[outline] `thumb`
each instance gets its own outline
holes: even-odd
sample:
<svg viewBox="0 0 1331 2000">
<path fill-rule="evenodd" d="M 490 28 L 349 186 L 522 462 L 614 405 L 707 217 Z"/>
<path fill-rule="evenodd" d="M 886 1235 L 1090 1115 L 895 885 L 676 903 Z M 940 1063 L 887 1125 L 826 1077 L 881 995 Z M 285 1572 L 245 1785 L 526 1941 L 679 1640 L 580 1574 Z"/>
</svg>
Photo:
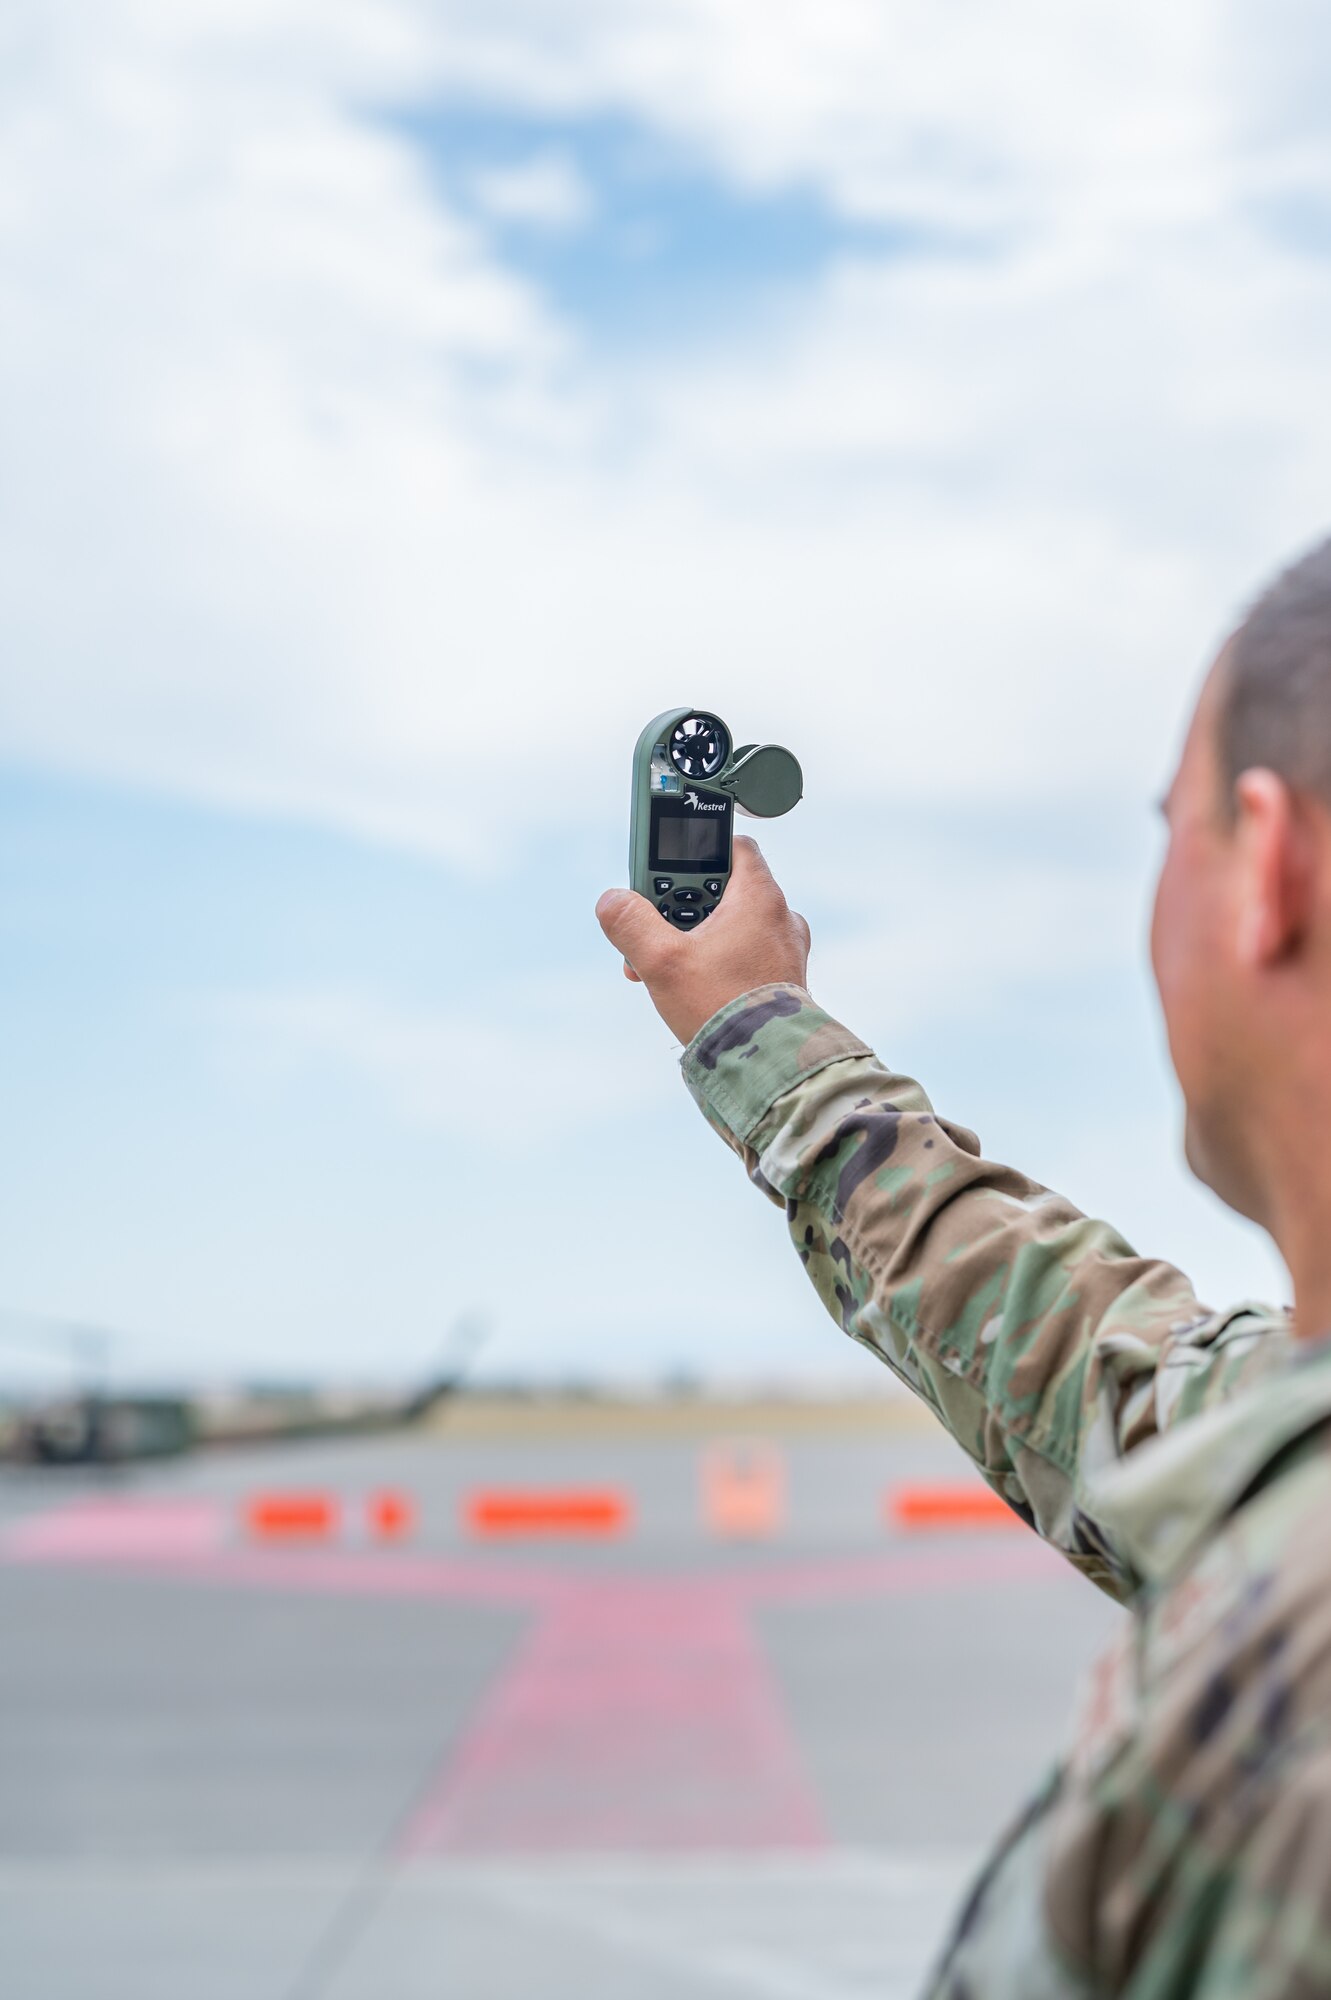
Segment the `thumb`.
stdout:
<svg viewBox="0 0 1331 2000">
<path fill-rule="evenodd" d="M 604 934 L 634 969 L 641 972 L 645 963 L 649 966 L 670 934 L 670 928 L 647 899 L 629 889 L 612 889 L 602 894 L 596 905 L 596 915 Z"/>
</svg>

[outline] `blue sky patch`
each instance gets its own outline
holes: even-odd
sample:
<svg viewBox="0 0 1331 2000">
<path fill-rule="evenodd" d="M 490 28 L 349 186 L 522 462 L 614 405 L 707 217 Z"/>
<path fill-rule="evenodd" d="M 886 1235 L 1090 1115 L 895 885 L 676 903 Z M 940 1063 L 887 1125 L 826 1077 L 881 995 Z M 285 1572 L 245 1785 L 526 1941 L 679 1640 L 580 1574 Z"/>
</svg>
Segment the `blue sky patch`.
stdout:
<svg viewBox="0 0 1331 2000">
<path fill-rule="evenodd" d="M 1331 198 L 1325 191 L 1306 188 L 1260 198 L 1252 203 L 1251 211 L 1263 233 L 1286 249 L 1321 261 L 1331 256 Z"/>
<path fill-rule="evenodd" d="M 446 103 L 394 113 L 392 123 L 421 147 L 450 206 L 482 224 L 515 270 L 540 288 L 560 312 L 594 337 L 621 345 L 676 344 L 743 321 L 813 283 L 836 257 L 858 255 L 883 259 L 936 249 L 937 237 L 914 226 L 851 222 L 837 215 L 815 187 L 795 185 L 763 192 L 739 187 L 699 159 L 622 116 L 549 117 Z M 586 213 L 562 225 L 495 211 L 485 195 L 495 176 L 515 173 L 537 162 L 560 162 L 587 192 Z"/>
</svg>

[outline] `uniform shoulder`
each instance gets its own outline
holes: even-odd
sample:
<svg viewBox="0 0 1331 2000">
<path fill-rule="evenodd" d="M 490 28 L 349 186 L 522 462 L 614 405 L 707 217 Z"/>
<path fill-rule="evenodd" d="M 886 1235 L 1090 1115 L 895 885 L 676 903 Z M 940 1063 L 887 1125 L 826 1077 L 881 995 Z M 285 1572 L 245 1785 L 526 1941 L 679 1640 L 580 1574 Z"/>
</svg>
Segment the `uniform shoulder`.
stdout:
<svg viewBox="0 0 1331 2000">
<path fill-rule="evenodd" d="M 1310 1782 L 1328 1839 L 1323 1907 L 1331 1905 L 1331 1429 L 1325 1425 L 1288 1448 L 1186 1568 L 1138 1598 L 1135 1617 L 1088 1678 L 1063 1789 L 1052 1819 L 1045 1904 L 1052 1932 L 1074 1963 L 1092 1966 L 1115 1988 L 1150 1969 L 1143 1991 L 1193 1990 L 1168 1983 L 1204 1958 L 1217 1913 L 1253 1889 L 1257 1859 L 1292 1814 L 1307 1821 Z"/>
<path fill-rule="evenodd" d="M 1141 1603 L 1141 1671 L 1144 1688 L 1225 1667 L 1259 1666 L 1253 1648 L 1266 1665 L 1290 1649 L 1295 1626 L 1304 1634 L 1296 1652 L 1303 1675 L 1331 1665 L 1331 1422 L 1289 1444 L 1264 1470 L 1194 1563 Z M 1331 1680 L 1320 1689 L 1331 1714 Z"/>
<path fill-rule="evenodd" d="M 1255 1301 L 1245 1301 L 1220 1311 L 1200 1313 L 1190 1324 L 1177 1328 L 1164 1356 L 1156 1389 L 1158 1425 L 1163 1428 L 1225 1400 L 1285 1363 L 1290 1351 L 1292 1324 L 1290 1310 Z"/>
</svg>

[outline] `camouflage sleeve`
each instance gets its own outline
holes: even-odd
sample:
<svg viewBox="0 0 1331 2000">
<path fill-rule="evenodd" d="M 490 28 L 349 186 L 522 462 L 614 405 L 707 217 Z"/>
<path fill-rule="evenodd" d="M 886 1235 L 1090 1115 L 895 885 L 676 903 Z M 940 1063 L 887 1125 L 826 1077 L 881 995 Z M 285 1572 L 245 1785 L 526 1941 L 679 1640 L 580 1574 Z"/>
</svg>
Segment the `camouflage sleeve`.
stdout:
<svg viewBox="0 0 1331 2000">
<path fill-rule="evenodd" d="M 1218 1335 L 1228 1323 L 1201 1309 L 1185 1277 L 1166 1263 L 1139 1258 L 1115 1231 L 1019 1173 L 984 1159 L 973 1133 L 938 1118 L 919 1084 L 888 1072 L 864 1044 L 819 1009 L 804 990 L 776 984 L 747 994 L 712 1017 L 684 1053 L 685 1081 L 711 1123 L 744 1160 L 755 1185 L 786 1209 L 791 1236 L 818 1294 L 846 1332 L 878 1356 L 929 1403 L 995 1489 L 1073 1563 L 1114 1595 L 1128 1595 L 1136 1583 L 1087 1494 L 1087 1473 L 1223 1392 L 1239 1361 Z"/>
</svg>

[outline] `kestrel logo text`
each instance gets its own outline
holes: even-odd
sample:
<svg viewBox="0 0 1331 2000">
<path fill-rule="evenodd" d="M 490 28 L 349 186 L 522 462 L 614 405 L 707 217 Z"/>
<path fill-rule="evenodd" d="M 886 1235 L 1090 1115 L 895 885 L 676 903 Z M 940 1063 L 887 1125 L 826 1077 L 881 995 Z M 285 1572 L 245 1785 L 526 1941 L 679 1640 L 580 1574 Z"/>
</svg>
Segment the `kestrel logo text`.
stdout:
<svg viewBox="0 0 1331 2000">
<path fill-rule="evenodd" d="M 695 811 L 710 812 L 724 812 L 726 808 L 726 801 L 705 801 L 694 791 L 687 794 L 690 807 Z"/>
</svg>

